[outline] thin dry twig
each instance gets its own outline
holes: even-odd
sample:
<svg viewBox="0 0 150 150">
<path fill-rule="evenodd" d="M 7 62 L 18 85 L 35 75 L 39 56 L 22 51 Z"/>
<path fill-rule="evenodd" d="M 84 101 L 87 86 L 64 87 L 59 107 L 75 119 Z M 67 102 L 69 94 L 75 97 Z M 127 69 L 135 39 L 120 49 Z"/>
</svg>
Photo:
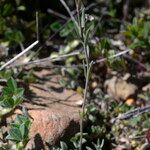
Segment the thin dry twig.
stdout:
<svg viewBox="0 0 150 150">
<path fill-rule="evenodd" d="M 13 65 L 6 67 L 8 68 L 17 67 L 29 65 L 33 64 L 37 65 L 42 63 L 49 62 L 59 61 L 67 57 L 74 56 L 81 54 L 80 51 L 76 51 L 78 52 L 73 52 L 68 54 L 57 56 L 59 57 L 51 58 L 49 57 L 37 60 L 28 62 L 27 63 L 17 64 L 19 63 L 11 64 Z"/>
<path fill-rule="evenodd" d="M 13 58 L 0 67 L 0 71 L 7 67 L 7 66 L 11 64 L 19 58 L 25 54 L 39 43 L 39 27 L 38 23 L 39 25 L 38 16 L 38 12 L 36 12 L 36 28 L 37 36 L 37 40 L 25 49 Z"/>
<path fill-rule="evenodd" d="M 37 37 L 37 41 L 39 41 L 39 13 L 40 12 L 36 11 L 36 31 Z"/>
<path fill-rule="evenodd" d="M 137 108 L 133 110 L 132 110 L 120 115 L 114 119 L 114 121 L 119 120 L 123 120 L 128 119 L 139 116 L 140 115 L 146 112 L 150 112 L 150 105 L 148 105 L 142 108 Z"/>
<path fill-rule="evenodd" d="M 33 43 L 23 51 L 10 60 L 6 63 L 0 67 L 0 72 L 2 70 L 9 65 L 15 61 L 20 57 L 26 53 L 34 47 L 40 42 L 38 41 L 36 41 Z"/>
<path fill-rule="evenodd" d="M 45 67 L 52 68 L 54 67 L 59 68 L 63 67 L 64 68 L 72 68 L 70 67 L 77 68 L 83 68 L 83 64 L 73 65 L 54 65 L 48 64 L 48 66 L 46 62 L 50 62 L 61 61 L 63 61 L 61 60 L 67 57 L 73 56 L 81 54 L 80 50 L 79 52 L 75 52 L 64 55 L 61 55 L 55 58 L 50 58 L 50 57 L 42 59 L 37 59 L 39 60 L 32 61 L 25 63 L 20 64 L 16 63 L 15 63 L 11 65 L 7 66 L 7 68 L 18 67 L 32 65 L 33 68 L 35 65 L 35 68 L 37 64 L 38 65 Z M 127 52 L 128 54 L 128 50 L 124 50 L 126 51 L 120 52 L 114 55 L 107 58 L 103 58 L 99 60 L 93 61 L 92 60 L 93 64 L 94 66 L 95 64 L 107 61 L 109 59 L 119 57 L 123 55 L 124 56 Z M 85 66 L 87 67 L 86 63 Z"/>
<path fill-rule="evenodd" d="M 77 28 L 78 26 L 78 24 L 75 18 L 67 5 L 64 0 L 60 0 L 60 1 L 65 8 L 69 14 L 71 18 L 71 19 L 73 22 L 73 24 L 74 22 Z"/>
<path fill-rule="evenodd" d="M 61 18 L 65 20 L 68 20 L 68 16 L 67 18 L 66 16 L 55 11 L 49 8 L 47 11 L 49 13 Z"/>
<path fill-rule="evenodd" d="M 116 45 L 119 49 L 120 50 L 126 51 L 124 50 L 132 51 L 132 49 L 130 49 L 124 45 L 125 44 L 121 41 L 120 40 L 116 41 L 112 39 L 110 41 L 112 45 L 116 47 Z M 149 71 L 149 68 L 148 68 L 143 64 L 139 61 L 126 54 L 122 56 L 124 57 L 124 58 L 130 61 L 131 61 L 136 64 L 143 68 L 145 70 Z"/>
<path fill-rule="evenodd" d="M 125 54 L 129 52 L 130 50 L 127 49 L 127 50 L 120 52 L 107 58 L 99 59 L 101 60 L 97 60 L 92 64 L 95 64 L 106 61 L 106 60 L 118 57 Z"/>
<path fill-rule="evenodd" d="M 24 47 L 22 43 L 19 43 L 21 50 L 22 51 L 24 51 Z"/>
</svg>

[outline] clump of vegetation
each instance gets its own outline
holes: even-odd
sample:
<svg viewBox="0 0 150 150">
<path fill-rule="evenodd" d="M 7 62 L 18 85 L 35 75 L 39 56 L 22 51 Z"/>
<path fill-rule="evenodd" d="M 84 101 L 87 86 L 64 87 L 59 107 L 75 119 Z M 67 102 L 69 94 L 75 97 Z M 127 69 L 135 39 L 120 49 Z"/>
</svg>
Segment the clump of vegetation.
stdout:
<svg viewBox="0 0 150 150">
<path fill-rule="evenodd" d="M 8 140 L 14 141 L 15 143 L 15 145 L 13 145 L 13 148 L 17 149 L 15 150 L 20 150 L 24 148 L 25 148 L 25 146 L 27 143 L 29 139 L 28 134 L 29 136 L 29 130 L 31 123 L 30 119 L 29 118 L 29 117 L 25 111 L 23 115 L 17 115 L 17 116 L 14 122 L 10 124 L 10 129 L 6 138 Z"/>
<path fill-rule="evenodd" d="M 9 78 L 11 79 L 8 79 L 7 84 L 7 86 L 3 88 L 1 97 L 0 98 L 1 114 L 0 116 L 2 117 L 8 113 L 14 110 L 18 105 L 22 103 L 23 99 L 23 97 L 24 89 L 22 88 L 18 88 L 16 83 L 14 79 L 13 78 Z"/>
<path fill-rule="evenodd" d="M 10 129 L 8 132 L 8 134 L 5 139 L 1 139 L 0 144 L 0 148 L 5 150 L 6 149 L 12 149 L 20 150 L 24 148 L 28 141 L 28 135 L 31 122 L 29 118 L 28 114 L 25 108 L 23 110 L 23 115 L 18 115 L 13 123 L 10 123 Z M 23 96 L 24 90 L 23 88 L 18 88 L 16 83 L 14 79 L 13 78 L 9 78 L 7 82 L 7 85 L 3 88 L 1 97 L 0 98 L 0 104 L 1 112 L 0 114 L 1 122 L 5 120 L 8 116 L 12 115 L 14 110 L 21 104 L 23 100 Z M 13 144 L 12 144 L 8 142 L 6 143 L 2 141 L 8 140 L 16 142 Z M 6 127 L 8 125 L 7 123 Z M 2 125 L 1 126 L 2 128 Z"/>
<path fill-rule="evenodd" d="M 78 93 L 83 95 L 84 99 L 82 110 L 80 113 L 81 120 L 80 127 L 80 132 L 76 134 L 65 143 L 65 141 L 60 143 L 60 148 L 54 147 L 53 150 L 82 149 L 90 150 L 95 149 L 107 149 L 109 144 L 109 149 L 116 148 L 124 144 L 126 149 L 138 149 L 146 140 L 145 136 L 149 129 L 149 114 L 147 109 L 141 112 L 137 113 L 136 117 L 131 115 L 133 110 L 138 106 L 143 107 L 148 106 L 150 93 L 149 87 L 150 76 L 149 78 L 150 34 L 149 12 L 146 6 L 148 1 L 143 2 L 142 0 L 135 1 L 123 0 L 116 1 L 110 0 L 96 0 L 92 2 L 76 0 L 72 3 L 68 1 L 61 0 L 56 2 L 44 2 L 43 4 L 39 1 L 24 1 L 16 0 L 14 1 L 2 0 L 0 7 L 0 52 L 1 66 L 22 51 L 36 39 L 39 43 L 39 47 L 32 50 L 19 60 L 13 64 L 6 66 L 5 70 L 0 70 L 1 83 L 7 85 L 1 90 L 0 103 L 0 118 L 2 123 L 4 118 L 12 114 L 15 109 L 22 103 L 24 90 L 23 88 L 18 88 L 16 83 L 12 76 L 21 80 L 27 84 L 39 82 L 34 73 L 34 72 L 43 68 L 53 68 L 57 74 L 61 74 L 60 84 L 65 88 L 72 89 Z M 29 139 L 28 135 L 31 122 L 25 110 L 23 115 L 18 115 L 13 123 L 10 123 L 10 130 L 5 140 L 1 142 L 1 149 L 7 149 L 14 148 L 19 150 L 24 148 Z M 118 99 L 110 96 L 105 87 L 105 82 L 114 76 L 120 78 L 137 86 L 137 93 L 124 99 Z M 133 117 L 120 120 L 115 120 L 119 115 L 127 112 Z M 39 10 L 38 23 L 35 22 L 36 15 L 35 10 Z M 84 127 L 84 119 L 88 122 Z M 129 78 L 124 76 L 129 73 Z M 61 10 L 61 15 L 58 11 Z M 13 141 L 13 144 L 8 141 Z"/>
</svg>

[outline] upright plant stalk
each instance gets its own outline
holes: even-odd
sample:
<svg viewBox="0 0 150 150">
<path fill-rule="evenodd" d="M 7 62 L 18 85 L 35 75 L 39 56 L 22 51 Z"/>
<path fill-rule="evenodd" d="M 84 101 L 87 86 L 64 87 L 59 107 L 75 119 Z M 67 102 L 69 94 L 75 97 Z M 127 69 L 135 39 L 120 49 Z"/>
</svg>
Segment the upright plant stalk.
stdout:
<svg viewBox="0 0 150 150">
<path fill-rule="evenodd" d="M 86 35 L 85 22 L 85 12 L 83 7 L 82 14 L 83 15 L 80 15 L 80 11 L 78 10 L 77 11 L 77 15 L 79 19 L 80 20 L 80 19 L 81 17 L 81 21 L 80 21 L 79 22 L 79 27 L 81 35 L 81 40 L 84 50 L 85 59 L 85 63 L 83 63 L 84 71 L 85 78 L 86 80 L 85 84 L 84 97 L 82 107 L 82 109 L 80 121 L 80 145 L 79 150 L 82 150 L 83 129 L 83 125 L 85 113 L 85 108 L 87 100 L 88 87 L 89 83 L 89 78 L 91 69 L 93 62 L 91 62 L 89 61 L 89 57 L 88 40 Z M 78 8 L 76 9 L 79 9 L 79 6 L 75 6 Z M 79 4 L 79 1 L 81 0 L 78 0 L 78 3 L 75 4 Z"/>
<path fill-rule="evenodd" d="M 85 85 L 84 96 L 83 100 L 82 109 L 80 121 L 80 148 L 78 149 L 82 150 L 82 146 L 83 132 L 83 125 L 85 113 L 85 108 L 87 100 L 88 87 L 89 83 L 89 79 L 91 70 L 93 63 L 93 61 L 90 62 L 89 60 L 88 51 L 88 46 L 87 42 L 86 42 L 84 37 L 85 37 L 84 31 L 83 33 L 82 31 L 83 31 L 85 30 L 81 30 L 81 32 L 83 38 L 82 42 L 84 50 L 85 58 L 85 63 L 83 63 L 84 71 L 85 78 L 86 80 Z"/>
<path fill-rule="evenodd" d="M 91 63 L 87 65 L 87 61 L 85 65 L 84 63 L 85 72 L 85 76 L 86 80 L 85 86 L 84 97 L 82 107 L 82 111 L 80 121 L 80 148 L 78 149 L 82 150 L 82 146 L 83 132 L 83 125 L 85 113 L 85 109 L 87 98 L 88 88 L 89 80 L 89 76 L 91 71 L 92 63 L 94 62 L 91 62 Z"/>
<path fill-rule="evenodd" d="M 86 32 L 85 25 L 85 11 L 84 7 L 81 11 L 81 4 L 82 0 L 75 0 L 77 16 L 77 19 L 75 19 L 75 18 L 72 14 L 69 8 L 65 2 L 64 0 L 60 0 L 60 1 L 65 8 L 69 14 L 75 26 L 75 28 L 78 34 L 82 44 L 84 50 L 85 58 L 85 63 L 83 63 L 85 79 L 86 79 L 84 94 L 82 109 L 80 121 L 80 145 L 79 150 L 82 150 L 83 128 L 83 124 L 85 113 L 85 109 L 87 97 L 88 90 L 89 78 L 91 69 L 93 62 L 90 62 L 89 59 L 88 41 L 88 34 L 90 30 L 89 28 Z"/>
</svg>

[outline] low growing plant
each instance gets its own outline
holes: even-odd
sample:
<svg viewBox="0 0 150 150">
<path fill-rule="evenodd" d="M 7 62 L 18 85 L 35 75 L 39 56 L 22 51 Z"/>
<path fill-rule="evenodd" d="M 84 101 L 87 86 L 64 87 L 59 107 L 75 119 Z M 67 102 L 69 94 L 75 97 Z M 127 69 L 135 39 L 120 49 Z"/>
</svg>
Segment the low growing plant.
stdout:
<svg viewBox="0 0 150 150">
<path fill-rule="evenodd" d="M 6 139 L 1 139 L 0 142 L 0 149 L 3 150 L 8 150 L 12 149 L 19 150 L 23 150 L 28 141 L 28 136 L 29 130 L 31 123 L 27 112 L 25 108 L 23 108 L 22 113 L 23 111 L 23 115 L 17 115 L 15 121 L 9 125 L 10 127 L 10 129 L 7 136 L 6 135 Z M 5 87 L 2 89 L 2 93 L 0 99 L 0 110 L 1 108 L 0 115 L 0 119 L 5 118 L 3 117 L 10 113 L 13 112 L 14 109 L 22 103 L 23 99 L 23 97 L 24 89 L 18 87 L 16 82 L 13 78 L 9 78 L 7 82 Z M 10 143 L 10 141 L 12 141 L 15 143 Z M 7 143 L 6 141 L 7 139 Z"/>
<path fill-rule="evenodd" d="M 2 90 L 2 94 L 0 98 L 0 108 L 1 110 L 0 115 L 1 119 L 2 117 L 10 112 L 15 109 L 18 105 L 22 103 L 23 99 L 23 97 L 24 89 L 22 88 L 18 88 L 16 83 L 14 79 L 13 78 L 9 78 L 11 79 L 8 79 L 7 84 Z"/>
<path fill-rule="evenodd" d="M 22 114 L 24 115 L 17 115 L 15 120 L 14 122 L 10 124 L 10 129 L 7 137 L 5 138 L 12 141 L 16 143 L 15 144 L 16 150 L 22 150 L 25 146 L 27 143 L 29 139 L 28 137 L 30 125 L 31 125 L 31 122 L 28 115 L 27 114 L 27 113 Z"/>
</svg>

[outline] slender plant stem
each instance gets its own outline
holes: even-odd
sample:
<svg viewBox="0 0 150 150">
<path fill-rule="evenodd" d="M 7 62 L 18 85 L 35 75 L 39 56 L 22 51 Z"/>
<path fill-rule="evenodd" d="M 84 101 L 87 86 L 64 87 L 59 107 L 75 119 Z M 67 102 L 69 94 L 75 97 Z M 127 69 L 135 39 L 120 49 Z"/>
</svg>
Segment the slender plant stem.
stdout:
<svg viewBox="0 0 150 150">
<path fill-rule="evenodd" d="M 83 132 L 83 125 L 85 113 L 85 109 L 87 97 L 88 90 L 89 78 L 89 77 L 91 70 L 93 62 L 92 61 L 89 65 L 89 68 L 86 68 L 88 67 L 84 65 L 84 67 L 86 67 L 85 71 L 86 71 L 85 75 L 86 73 L 86 79 L 85 88 L 83 102 L 81 115 L 80 124 L 80 146 L 79 150 L 82 150 L 82 146 Z"/>
<path fill-rule="evenodd" d="M 85 63 L 83 64 L 84 70 L 85 80 L 86 78 L 85 86 L 84 97 L 83 101 L 81 117 L 80 122 L 80 145 L 79 150 L 82 150 L 83 132 L 83 127 L 85 112 L 85 108 L 87 100 L 88 87 L 89 83 L 89 77 L 91 69 L 93 62 L 89 63 L 88 47 L 88 45 L 86 41 L 85 32 L 85 26 L 82 27 L 80 22 L 79 26 L 81 35 L 81 39 L 84 51 L 85 57 Z M 80 18 L 79 10 L 78 12 L 77 10 L 78 14 L 79 18 Z M 86 18 L 81 18 L 84 19 Z"/>
<path fill-rule="evenodd" d="M 85 112 L 85 108 L 87 100 L 88 87 L 89 81 L 89 77 L 91 69 L 93 62 L 89 63 L 88 47 L 88 42 L 87 44 L 85 33 L 86 35 L 85 24 L 85 18 L 83 16 L 81 17 L 82 21 L 82 26 L 81 24 L 80 17 L 79 6 L 75 6 L 77 7 L 77 14 L 79 22 L 78 23 L 79 29 L 79 33 L 83 47 L 85 56 L 85 63 L 83 64 L 85 77 L 86 80 L 85 85 L 84 97 L 83 102 L 81 115 L 80 122 L 80 145 L 79 150 L 82 150 L 83 134 L 83 127 Z M 79 5 L 79 0 L 77 4 Z M 84 13 L 83 11 L 82 13 Z"/>
<path fill-rule="evenodd" d="M 82 1 L 78 0 L 75 0 L 76 5 L 77 19 L 76 21 L 75 17 L 72 14 L 72 13 L 67 5 L 64 0 L 60 0 L 60 1 L 63 5 L 69 14 L 73 23 L 74 23 L 75 27 L 76 30 L 78 34 L 84 49 L 85 59 L 85 63 L 83 64 L 85 77 L 86 81 L 85 86 L 84 97 L 83 102 L 81 115 L 80 122 L 80 145 L 79 150 L 82 150 L 83 133 L 83 122 L 85 114 L 85 108 L 87 97 L 88 90 L 89 78 L 90 73 L 93 62 L 90 63 L 89 61 L 88 48 L 88 42 L 87 42 L 88 40 L 86 36 L 85 23 L 85 14 L 83 13 L 86 13 L 82 10 L 83 11 L 82 13 L 82 17 L 80 14 L 80 8 L 79 3 Z"/>
</svg>

